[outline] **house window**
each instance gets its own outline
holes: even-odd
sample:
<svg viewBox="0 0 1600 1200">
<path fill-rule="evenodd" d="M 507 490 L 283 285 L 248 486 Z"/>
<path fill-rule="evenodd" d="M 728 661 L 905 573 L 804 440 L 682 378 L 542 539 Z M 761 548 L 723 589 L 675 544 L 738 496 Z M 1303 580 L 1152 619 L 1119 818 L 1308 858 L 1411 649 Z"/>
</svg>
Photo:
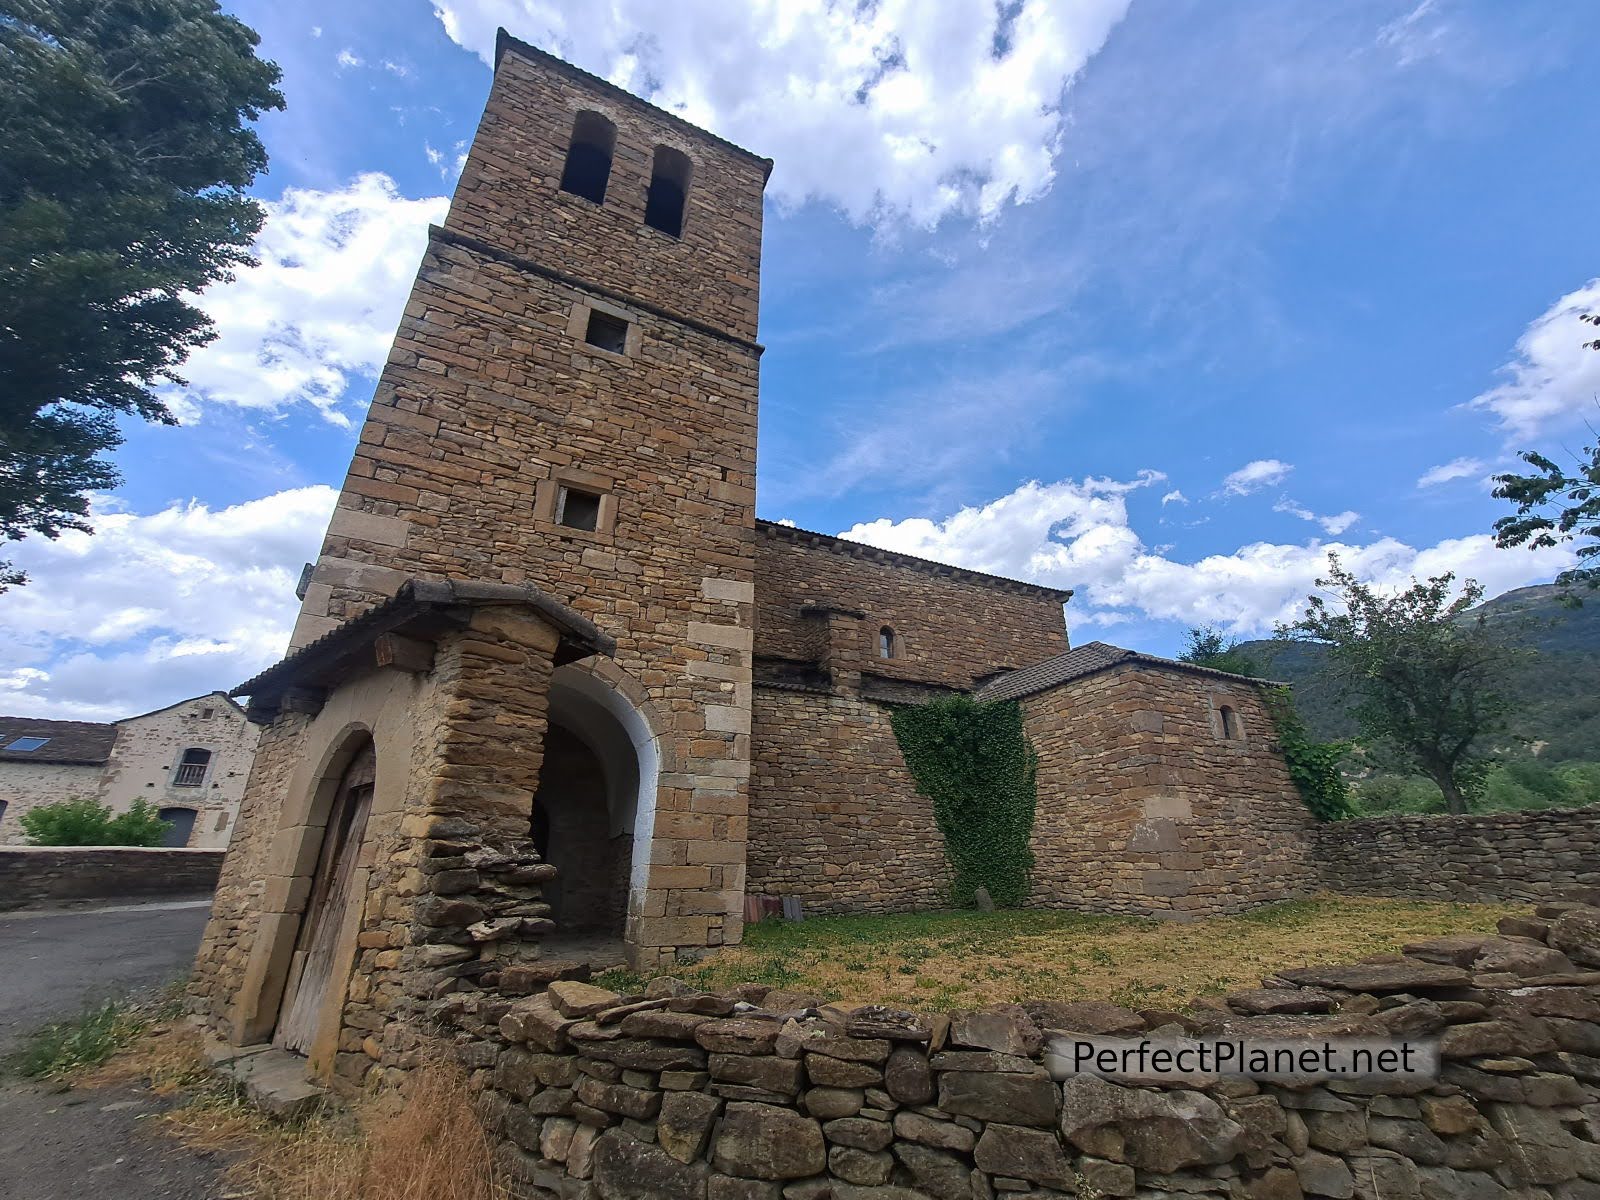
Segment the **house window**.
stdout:
<svg viewBox="0 0 1600 1200">
<path fill-rule="evenodd" d="M 690 160 L 681 152 L 666 146 L 657 146 L 655 150 L 652 176 L 646 199 L 645 224 L 675 238 L 681 236 L 687 195 L 689 188 L 691 169 Z"/>
<path fill-rule="evenodd" d="M 200 710 L 199 719 L 204 720 L 212 720 L 215 714 L 215 709 L 212 707 L 205 707 Z"/>
<path fill-rule="evenodd" d="M 173 777 L 172 785 L 176 787 L 200 787 L 204 780 L 212 755 L 210 750 L 199 748 L 189 748 L 184 750 Z"/>
<path fill-rule="evenodd" d="M 606 351 L 618 354 L 625 354 L 629 326 L 627 321 L 609 314 L 590 309 L 584 338 L 589 344 Z"/>
<path fill-rule="evenodd" d="M 1239 740 L 1242 735 L 1240 729 L 1239 720 L 1235 711 L 1231 706 L 1223 705 L 1218 708 L 1222 735 L 1225 740 Z"/>
<path fill-rule="evenodd" d="M 558 524 L 580 530 L 594 532 L 598 526 L 601 497 L 597 494 L 565 486 L 559 490 L 555 517 Z"/>
<path fill-rule="evenodd" d="M 0 800 L 0 822 L 3 822 L 8 806 L 8 802 L 4 800 Z"/>
<path fill-rule="evenodd" d="M 603 203 L 611 168 L 616 135 L 615 125 L 598 113 L 586 111 L 577 114 L 560 184 L 561 190 L 583 197 L 598 204 Z"/>
<path fill-rule="evenodd" d="M 43 747 L 49 742 L 50 738 L 27 736 L 23 736 L 15 739 L 3 748 L 8 751 L 23 752 L 30 752 L 35 751 Z"/>
<path fill-rule="evenodd" d="M 891 627 L 885 626 L 879 630 L 879 656 L 883 659 L 892 659 L 896 657 L 897 649 L 897 641 L 895 632 Z"/>
</svg>

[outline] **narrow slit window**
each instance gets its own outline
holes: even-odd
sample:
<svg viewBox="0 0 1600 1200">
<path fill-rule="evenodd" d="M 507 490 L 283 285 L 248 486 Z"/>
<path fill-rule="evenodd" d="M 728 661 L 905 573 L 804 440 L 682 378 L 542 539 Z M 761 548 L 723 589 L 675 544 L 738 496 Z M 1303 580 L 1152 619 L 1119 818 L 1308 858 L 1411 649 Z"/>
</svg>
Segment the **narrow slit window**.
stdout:
<svg viewBox="0 0 1600 1200">
<path fill-rule="evenodd" d="M 616 134 L 615 125 L 598 113 L 586 111 L 577 114 L 560 183 L 561 190 L 583 197 L 598 204 L 603 203 L 611 170 Z"/>
<path fill-rule="evenodd" d="M 879 636 L 879 656 L 883 659 L 892 659 L 896 657 L 897 647 L 897 641 L 895 632 L 891 627 L 885 626 L 880 629 Z"/>
<path fill-rule="evenodd" d="M 570 528 L 591 532 L 597 530 L 601 497 L 597 494 L 563 486 L 558 493 L 556 516 L 557 523 Z"/>
<path fill-rule="evenodd" d="M 1225 705 L 1220 707 L 1219 714 L 1223 739 L 1228 740 L 1238 740 L 1240 736 L 1238 718 L 1234 709 Z"/>
<path fill-rule="evenodd" d="M 652 174 L 646 200 L 645 224 L 675 238 L 681 237 L 687 196 L 690 184 L 691 164 L 687 156 L 677 150 L 664 146 L 656 146 Z"/>
<path fill-rule="evenodd" d="M 606 351 L 618 354 L 625 354 L 629 322 L 597 310 L 590 310 L 586 330 L 585 339 L 589 344 Z"/>
</svg>

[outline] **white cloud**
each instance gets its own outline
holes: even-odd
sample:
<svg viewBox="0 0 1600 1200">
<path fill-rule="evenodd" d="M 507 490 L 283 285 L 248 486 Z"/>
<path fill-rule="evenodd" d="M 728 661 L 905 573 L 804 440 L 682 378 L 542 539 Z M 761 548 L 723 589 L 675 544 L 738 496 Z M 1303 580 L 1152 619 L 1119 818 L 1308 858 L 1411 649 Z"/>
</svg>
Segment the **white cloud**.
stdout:
<svg viewBox="0 0 1600 1200">
<path fill-rule="evenodd" d="M 369 172 L 334 192 L 290 188 L 278 200 L 267 203 L 268 217 L 254 248 L 261 265 L 240 271 L 234 280 L 211 288 L 196 301 L 216 322 L 219 338 L 192 356 L 182 371 L 190 386 L 170 389 L 166 397 L 183 419 L 197 419 L 206 403 L 276 411 L 305 402 L 335 423 L 347 427 L 351 420 L 337 408 L 342 394 L 356 376 L 374 376 L 384 361 L 425 245 L 427 224 L 442 219 L 448 202 L 442 197 L 413 200 L 402 197 L 388 175 Z"/>
<path fill-rule="evenodd" d="M 1349 510 L 1336 514 L 1327 516 L 1319 515 L 1288 497 L 1283 497 L 1274 506 L 1274 511 L 1286 513 L 1302 520 L 1317 523 L 1331 536 L 1338 536 L 1347 531 L 1359 518 L 1359 513 Z"/>
<path fill-rule="evenodd" d="M 815 198 L 838 206 L 857 222 L 905 219 L 929 227 L 951 213 L 989 218 L 1009 203 L 1027 203 L 1049 190 L 1064 134 L 1063 92 L 1125 14 L 1129 0 L 1020 0 L 1006 5 L 965 0 L 882 0 L 873 4 L 841 4 L 834 0 L 686 0 L 670 5 L 642 2 L 599 5 L 579 0 L 434 0 L 434 10 L 450 38 L 490 62 L 498 25 L 734 141 L 777 159 L 769 193 L 791 204 Z"/>
<path fill-rule="evenodd" d="M 1225 495 L 1247 495 L 1282 482 L 1293 469 L 1291 465 L 1275 459 L 1253 460 L 1225 477 L 1221 489 Z"/>
<path fill-rule="evenodd" d="M 360 67 L 364 61 L 347 48 L 340 50 L 336 58 L 336 62 L 340 68 Z"/>
<path fill-rule="evenodd" d="M 54 542 L 34 537 L 8 548 L 8 555 L 31 574 L 31 582 L 0 597 L 0 629 L 7 646 L 8 669 L 0 672 L 0 710 L 9 714 L 104 720 L 129 715 L 210 690 L 231 688 L 282 655 L 298 608 L 293 591 L 302 564 L 314 558 L 338 493 L 327 486 L 309 486 L 218 509 L 194 501 L 143 516 L 96 505 L 96 534 L 67 533 Z"/>
<path fill-rule="evenodd" d="M 1482 460 L 1469 457 L 1459 457 L 1447 463 L 1432 467 L 1421 475 L 1417 482 L 1417 488 L 1428 488 L 1458 479 L 1476 476 L 1484 470 L 1486 465 Z"/>
<path fill-rule="evenodd" d="M 1593 328 L 1577 320 L 1581 314 L 1600 311 L 1600 278 L 1596 278 L 1558 300 L 1528 326 L 1516 344 L 1516 356 L 1500 370 L 1507 381 L 1475 398 L 1469 406 L 1492 413 L 1509 439 L 1524 443 L 1550 431 L 1577 426 L 1583 417 L 1595 418 L 1600 412 L 1600 353 L 1583 345 L 1593 339 Z"/>
<path fill-rule="evenodd" d="M 1499 550 L 1489 534 L 1446 540 L 1420 550 L 1388 537 L 1366 544 L 1312 541 L 1304 544 L 1253 543 L 1192 562 L 1175 561 L 1166 549 L 1148 546 L 1130 524 L 1124 496 L 1159 476 L 1148 471 L 1130 482 L 1095 478 L 1044 485 L 1033 481 L 985 505 L 965 508 L 941 520 L 887 518 L 855 525 L 840 536 L 965 567 L 1077 590 L 1068 612 L 1069 622 L 1105 626 L 1137 619 L 1216 625 L 1238 635 L 1264 634 L 1278 621 L 1293 619 L 1334 553 L 1361 578 L 1385 586 L 1402 586 L 1412 578 L 1450 572 L 1480 580 L 1491 594 L 1551 578 L 1574 560 L 1570 548 L 1536 552 Z"/>
<path fill-rule="evenodd" d="M 1160 503 L 1164 506 L 1170 503 L 1175 503 L 1188 505 L 1189 501 L 1182 491 L 1178 489 L 1174 489 L 1162 495 Z"/>
</svg>

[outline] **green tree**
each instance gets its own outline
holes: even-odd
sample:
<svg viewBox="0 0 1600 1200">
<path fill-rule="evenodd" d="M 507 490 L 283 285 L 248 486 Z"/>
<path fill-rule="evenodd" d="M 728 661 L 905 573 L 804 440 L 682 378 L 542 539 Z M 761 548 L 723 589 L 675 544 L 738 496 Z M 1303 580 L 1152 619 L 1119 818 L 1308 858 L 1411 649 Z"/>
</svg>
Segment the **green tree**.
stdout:
<svg viewBox="0 0 1600 1200">
<path fill-rule="evenodd" d="M 1261 665 L 1252 655 L 1241 649 L 1237 639 L 1228 637 L 1214 626 L 1190 627 L 1185 636 L 1185 647 L 1178 657 L 1183 662 L 1253 678 L 1261 678 L 1263 674 Z"/>
<path fill-rule="evenodd" d="M 1449 813 L 1462 813 L 1493 760 L 1486 742 L 1503 727 L 1508 705 L 1501 692 L 1514 656 L 1488 628 L 1482 616 L 1464 615 L 1483 598 L 1482 586 L 1468 579 L 1452 601 L 1453 574 L 1414 582 L 1395 596 L 1385 596 L 1358 580 L 1331 555 L 1329 578 L 1317 580 L 1317 587 L 1333 592 L 1334 605 L 1321 595 L 1311 595 L 1304 617 L 1277 630 L 1278 637 L 1326 646 L 1328 670 L 1342 693 L 1355 702 L 1353 711 L 1367 748 L 1390 755 L 1402 773 L 1421 773 L 1438 785 Z"/>
<path fill-rule="evenodd" d="M 89 798 L 76 798 L 38 806 L 22 814 L 20 822 L 31 844 L 42 846 L 158 846 L 172 824 L 161 819 L 144 799 L 136 800 L 127 811 L 119 814 Z"/>
<path fill-rule="evenodd" d="M 182 381 L 176 370 L 190 352 L 216 336 L 210 321 L 189 299 L 245 263 L 265 213 L 243 191 L 267 165 L 264 148 L 248 124 L 264 110 L 282 108 L 278 67 L 256 57 L 257 34 L 209 0 L 8 0 L 0 9 L 0 542 L 90 528 L 87 492 L 114 486 L 119 474 L 100 456 L 120 444 L 118 415 L 174 422 L 156 387 Z M 0 590 L 24 579 L 0 562 Z"/>
<path fill-rule="evenodd" d="M 1503 474 L 1495 477 L 1494 497 L 1516 503 L 1517 513 L 1495 521 L 1496 545 L 1505 548 L 1527 545 L 1530 549 L 1551 547 L 1576 540 L 1579 565 L 1557 576 L 1557 583 L 1568 588 L 1582 584 L 1592 589 L 1600 586 L 1600 536 L 1600 437 L 1592 445 L 1583 448 L 1569 471 L 1541 453 L 1525 452 L 1519 456 L 1537 471 L 1529 475 Z"/>
</svg>

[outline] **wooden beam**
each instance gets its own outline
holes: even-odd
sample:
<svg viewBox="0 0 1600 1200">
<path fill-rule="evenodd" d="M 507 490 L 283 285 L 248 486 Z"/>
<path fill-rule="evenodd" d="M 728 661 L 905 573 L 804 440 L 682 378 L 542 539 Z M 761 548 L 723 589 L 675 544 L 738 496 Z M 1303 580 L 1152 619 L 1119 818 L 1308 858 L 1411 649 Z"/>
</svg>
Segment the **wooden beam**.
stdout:
<svg viewBox="0 0 1600 1200">
<path fill-rule="evenodd" d="M 434 643 L 387 632 L 374 640 L 374 650 L 376 665 L 380 667 L 391 667 L 404 671 L 420 674 L 426 673 L 432 669 L 436 647 Z"/>
</svg>

